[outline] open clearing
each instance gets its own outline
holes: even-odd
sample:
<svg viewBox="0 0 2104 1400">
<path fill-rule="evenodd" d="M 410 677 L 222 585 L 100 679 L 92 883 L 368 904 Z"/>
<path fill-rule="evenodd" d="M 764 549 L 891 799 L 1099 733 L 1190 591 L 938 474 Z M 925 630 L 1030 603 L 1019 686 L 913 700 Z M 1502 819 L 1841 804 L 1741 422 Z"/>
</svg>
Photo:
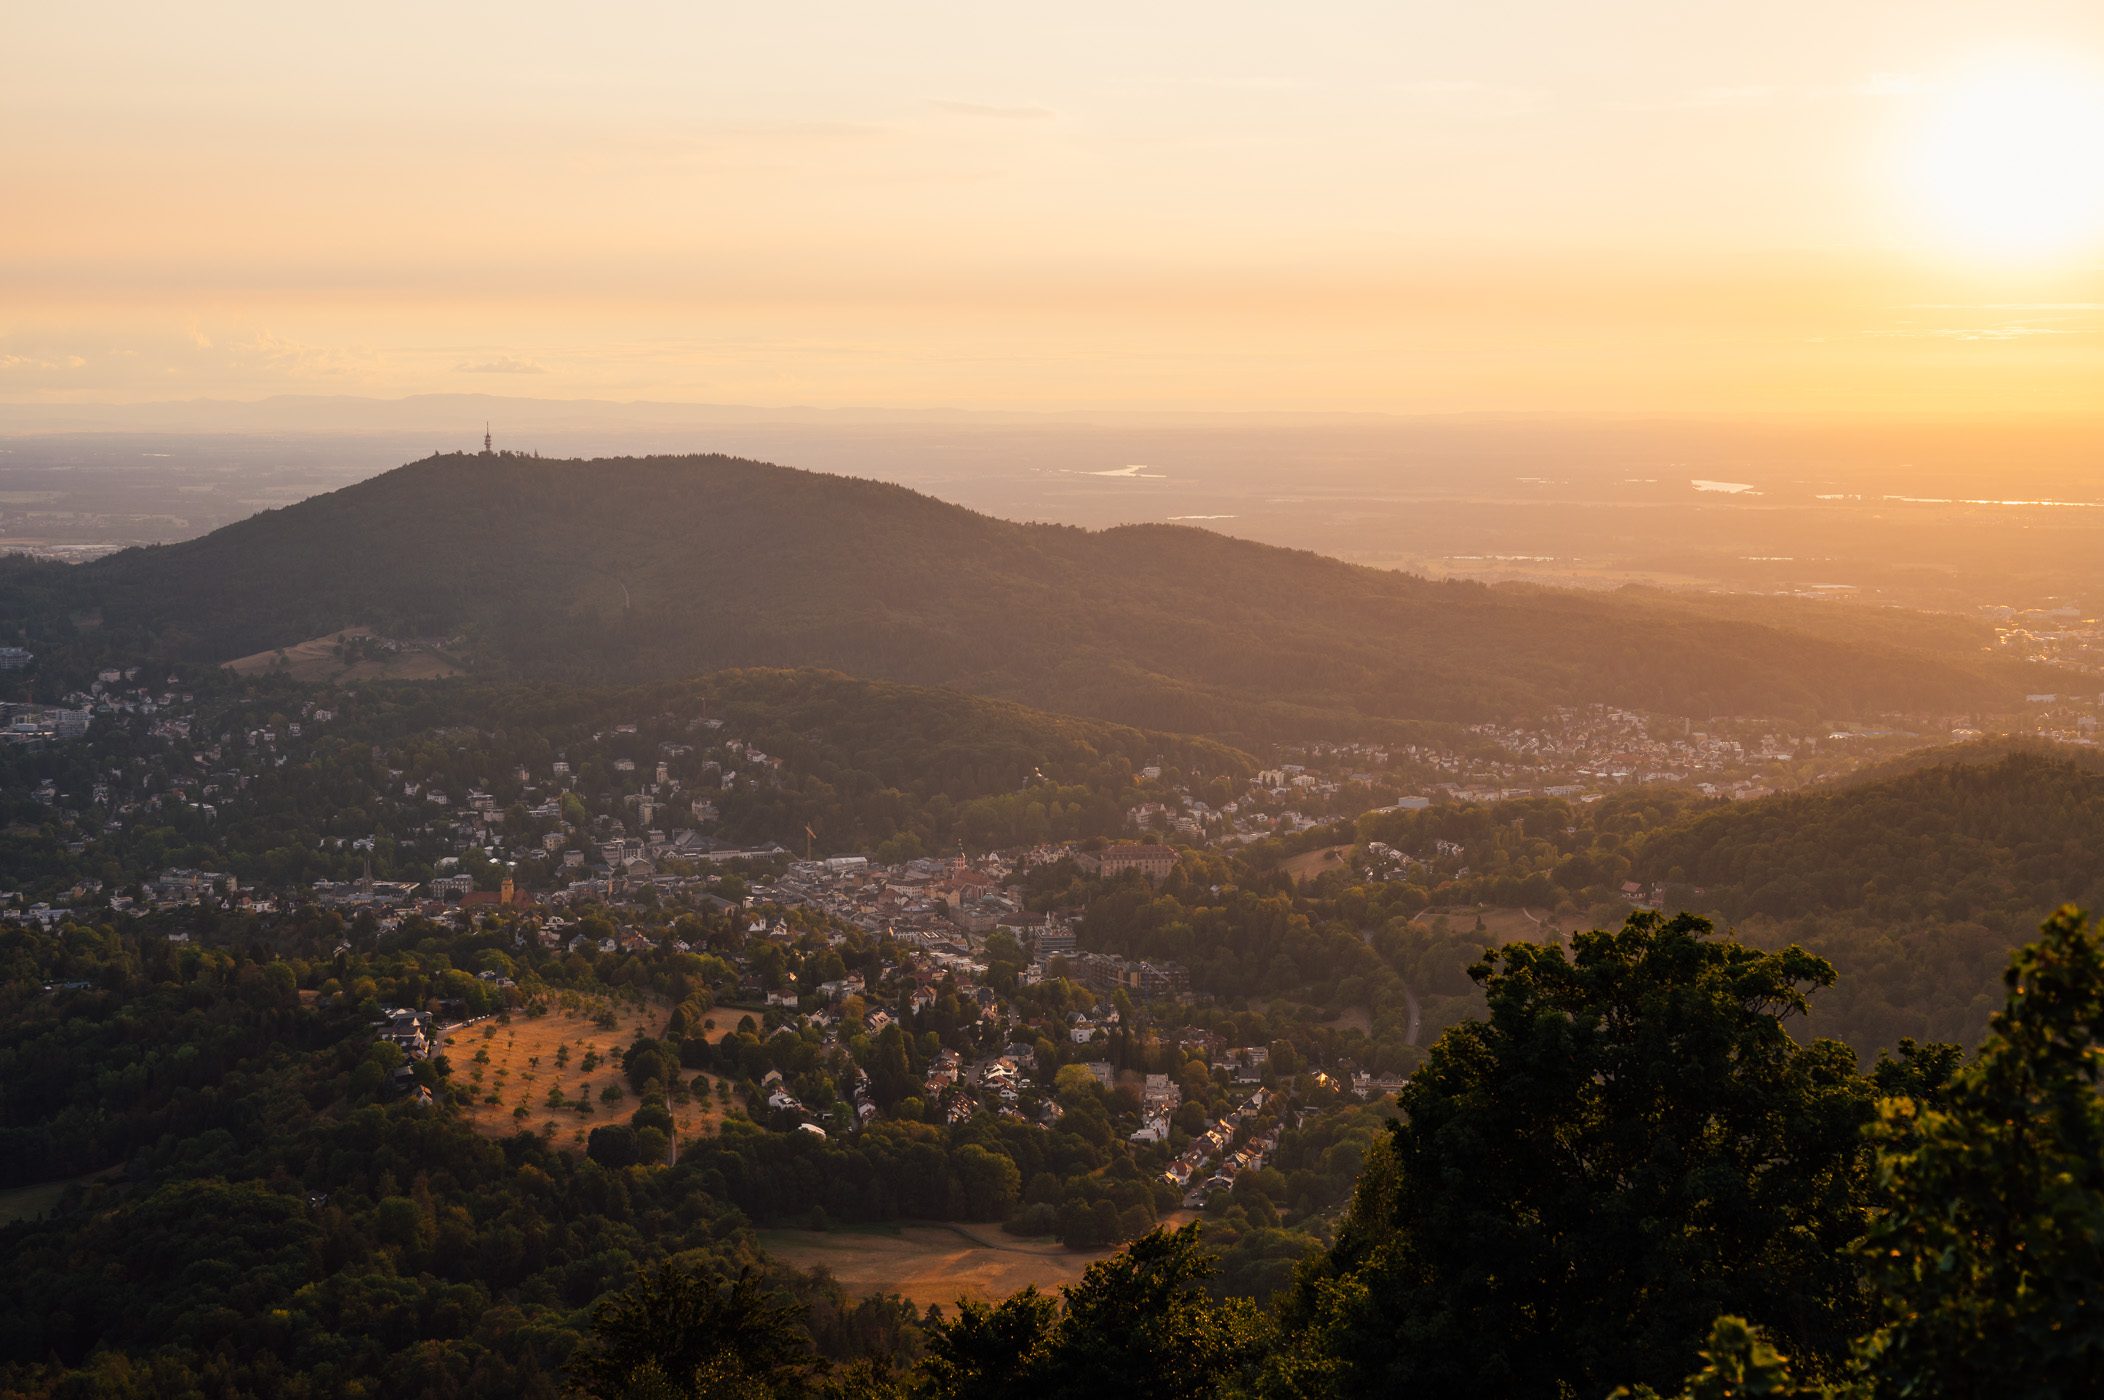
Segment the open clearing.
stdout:
<svg viewBox="0 0 2104 1400">
<path fill-rule="evenodd" d="M 0 1228 L 18 1221 L 39 1219 L 56 1206 L 70 1187 L 91 1182 L 99 1178 L 116 1176 L 121 1168 L 110 1168 L 103 1171 L 72 1178 L 64 1178 L 0 1191 Z"/>
<path fill-rule="evenodd" d="M 1344 1030 L 1355 1030 L 1363 1034 L 1372 1034 L 1372 1019 L 1369 1010 L 1362 1006 L 1352 1006 L 1343 1009 L 1323 1024 L 1329 1027 Z"/>
<path fill-rule="evenodd" d="M 1001 1298 L 1035 1283 L 1041 1290 L 1062 1287 L 1078 1281 L 1086 1267 L 1109 1251 L 1074 1251 L 1050 1241 L 1020 1239 L 1002 1234 L 997 1227 L 948 1224 L 899 1225 L 895 1232 L 871 1230 L 776 1230 L 759 1232 L 759 1242 L 767 1255 L 804 1270 L 825 1268 L 850 1294 L 897 1293 L 921 1308 L 933 1303 L 948 1307 L 963 1298 L 985 1301 Z"/>
<path fill-rule="evenodd" d="M 597 1003 L 567 1007 L 536 1017 L 515 1013 L 507 1020 L 493 1018 L 459 1027 L 446 1034 L 443 1045 L 456 1082 L 477 1091 L 467 1116 L 474 1127 L 492 1137 L 506 1137 L 523 1130 L 542 1135 L 559 1148 L 580 1149 L 593 1126 L 626 1122 L 638 1105 L 615 1058 L 638 1036 L 661 1034 L 670 1015 L 669 1006 Z M 689 1102 L 667 1101 L 681 1141 L 707 1134 L 724 1116 L 712 1077 L 709 1095 L 695 1094 Z M 560 1087 L 566 1102 L 560 1108 L 548 1105 L 548 1091 Z M 613 1103 L 600 1100 L 607 1086 L 619 1086 L 623 1095 Z M 572 1106 L 582 1097 L 589 1097 L 592 1113 L 583 1116 Z M 610 1029 L 601 1024 L 600 1013 L 611 1009 L 616 1024 Z M 726 1032 L 726 1020 L 718 1014 L 712 1041 Z M 728 1025 L 735 1027 L 737 1012 L 730 1013 Z M 522 1119 L 515 1111 L 522 1105 L 528 1110 Z M 494 1093 L 500 1102 L 485 1101 Z"/>
<path fill-rule="evenodd" d="M 1112 1250 L 1071 1250 L 1050 1240 L 1017 1238 L 990 1224 L 918 1223 L 821 1231 L 786 1229 L 758 1231 L 760 1246 L 771 1257 L 800 1269 L 825 1269 L 853 1296 L 895 1292 L 920 1308 L 932 1304 L 951 1307 L 961 1298 L 994 1301 L 1034 1284 L 1045 1291 L 1076 1283 L 1088 1266 L 1110 1254 Z M 1164 1225 L 1182 1224 L 1182 1213 L 1163 1218 Z"/>
<path fill-rule="evenodd" d="M 1279 868 L 1297 885 L 1305 882 L 1331 870 L 1344 868 L 1354 847 L 1349 844 L 1321 848 L 1282 860 Z"/>
<path fill-rule="evenodd" d="M 459 668 L 442 656 L 425 648 L 408 648 L 347 664 L 337 649 L 347 641 L 377 636 L 371 627 L 355 626 L 282 648 L 257 653 L 224 663 L 224 668 L 242 675 L 269 673 L 280 668 L 291 679 L 304 681 L 401 680 L 441 679 L 462 674 Z"/>
<path fill-rule="evenodd" d="M 1498 944 L 1515 941 L 1538 943 L 1560 941 L 1552 936 L 1548 908 L 1534 912 L 1526 908 L 1477 906 L 1443 906 L 1425 909 L 1411 921 L 1423 927 L 1444 916 L 1451 929 L 1463 932 L 1472 931 L 1480 918 L 1484 928 L 1484 936 L 1488 942 Z"/>
<path fill-rule="evenodd" d="M 74 1180 L 63 1179 L 0 1191 L 0 1226 L 40 1218 L 59 1202 Z"/>
</svg>

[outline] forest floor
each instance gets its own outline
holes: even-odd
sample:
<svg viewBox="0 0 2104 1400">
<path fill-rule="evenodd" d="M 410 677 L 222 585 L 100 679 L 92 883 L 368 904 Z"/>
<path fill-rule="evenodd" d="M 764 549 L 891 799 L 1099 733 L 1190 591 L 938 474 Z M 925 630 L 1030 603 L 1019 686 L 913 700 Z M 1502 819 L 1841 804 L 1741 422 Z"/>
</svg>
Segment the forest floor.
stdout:
<svg viewBox="0 0 2104 1400">
<path fill-rule="evenodd" d="M 638 1106 L 621 1073 L 617 1056 L 639 1035 L 655 1036 L 663 1031 L 672 1010 L 668 1005 L 596 1002 L 555 1010 L 536 1018 L 514 1013 L 508 1020 L 491 1018 L 454 1028 L 443 1039 L 455 1082 L 477 1091 L 467 1114 L 472 1127 L 495 1138 L 530 1130 L 566 1150 L 580 1150 L 591 1128 L 608 1123 L 625 1123 Z M 668 1103 L 680 1141 L 708 1134 L 725 1115 L 711 1076 L 711 1094 Z M 727 1021 L 719 1016 L 709 1038 L 718 1039 L 737 1023 L 734 1011 Z M 609 1085 L 620 1085 L 623 1096 L 614 1103 L 601 1102 L 599 1095 Z M 563 1107 L 550 1107 L 546 1097 L 551 1087 L 561 1087 L 566 1101 Z M 588 1095 L 592 1113 L 582 1115 L 572 1105 Z M 615 1023 L 611 1030 L 601 1023 L 601 1012 L 612 1011 Z M 586 1056 L 597 1056 L 592 1070 L 583 1069 Z"/>
</svg>

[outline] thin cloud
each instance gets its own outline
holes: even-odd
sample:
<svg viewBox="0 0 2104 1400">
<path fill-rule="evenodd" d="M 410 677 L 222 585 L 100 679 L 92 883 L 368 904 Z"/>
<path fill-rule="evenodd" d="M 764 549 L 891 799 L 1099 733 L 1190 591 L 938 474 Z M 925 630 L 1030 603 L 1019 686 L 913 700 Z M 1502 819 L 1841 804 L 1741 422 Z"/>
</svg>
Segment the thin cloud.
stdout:
<svg viewBox="0 0 2104 1400">
<path fill-rule="evenodd" d="M 502 356 L 478 362 L 464 362 L 455 366 L 455 371 L 461 373 L 490 374 L 540 374 L 548 372 L 544 366 L 530 360 L 507 356 Z"/>
<path fill-rule="evenodd" d="M 2035 337 L 2065 335 L 2065 331 L 2046 327 L 2019 325 L 2012 326 L 1939 328 L 1929 332 L 1935 338 L 1965 341 L 2008 341 Z"/>
<path fill-rule="evenodd" d="M 258 332 L 245 339 L 229 343 L 227 360 L 230 365 L 243 369 L 256 369 L 296 376 L 314 375 L 333 376 L 369 368 L 378 360 L 373 353 L 364 349 L 336 350 L 284 339 L 268 332 Z"/>
<path fill-rule="evenodd" d="M 987 119 L 1014 121 L 1044 121 L 1057 119 L 1058 113 L 1052 109 L 1036 105 L 1007 106 L 957 100 L 931 99 L 930 105 L 938 110 L 955 115 Z"/>
<path fill-rule="evenodd" d="M 1454 110 L 1510 115 L 1532 112 L 1546 105 L 1546 95 L 1539 90 L 1484 82 L 1471 79 L 1423 78 L 1395 82 L 1388 85 L 1388 91 L 1414 102 Z"/>
<path fill-rule="evenodd" d="M 1724 110 L 1760 106 L 1776 101 L 1786 95 L 1774 87 L 1756 84 L 1710 86 L 1680 93 L 1617 101 L 1607 104 L 1610 110 L 1637 112 Z"/>
<path fill-rule="evenodd" d="M 1993 326 L 1906 327 L 1875 333 L 1883 337 L 1903 339 L 1927 339 L 1969 342 L 2002 342 L 2044 337 L 2069 335 L 2069 331 L 2057 328 L 2024 324 Z"/>
<path fill-rule="evenodd" d="M 1907 309 L 1933 311 L 1980 311 L 2060 313 L 2069 312 L 2079 313 L 2104 311 L 2104 302 L 2083 301 L 2001 302 L 1965 303 L 1928 302 L 1915 304 Z"/>
<path fill-rule="evenodd" d="M 1856 95 L 1877 100 L 1913 96 L 1928 90 L 1930 84 L 1924 79 L 1913 74 L 1880 72 L 1869 75 L 1854 88 Z"/>
</svg>

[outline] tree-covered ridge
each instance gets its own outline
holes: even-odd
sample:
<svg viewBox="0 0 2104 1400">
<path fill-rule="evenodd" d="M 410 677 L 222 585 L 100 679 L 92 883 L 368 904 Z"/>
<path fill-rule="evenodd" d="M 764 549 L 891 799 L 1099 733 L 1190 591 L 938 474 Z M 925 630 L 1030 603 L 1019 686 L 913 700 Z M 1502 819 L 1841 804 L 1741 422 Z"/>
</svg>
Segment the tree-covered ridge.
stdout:
<svg viewBox="0 0 2104 1400">
<path fill-rule="evenodd" d="M 439 456 L 178 545 L 128 551 L 62 576 L 25 571 L 14 610 L 33 644 L 59 652 L 131 641 L 180 656 L 217 662 L 367 623 L 395 636 L 464 636 L 461 654 L 529 676 L 645 678 L 740 666 L 820 665 L 896 680 L 943 684 L 1171 730 L 1243 734 L 1516 715 L 1583 698 L 1679 713 L 1848 714 L 2003 704 L 2022 691 L 2019 673 L 1985 655 L 1986 635 L 1955 626 L 1887 626 L 1875 611 L 1798 616 L 1775 605 L 1728 619 L 1657 596 L 1621 597 L 1431 581 L 1173 526 L 1146 525 L 1099 531 L 998 521 L 895 487 L 715 456 L 563 462 L 518 457 Z"/>
<path fill-rule="evenodd" d="M 1638 865 L 1654 877 L 1703 888 L 1707 899 L 1728 916 L 1790 917 L 1846 912 L 1882 922 L 2032 918 L 2046 892 L 2062 889 L 2088 903 L 2104 895 L 2104 869 L 2096 861 L 2091 835 L 2104 829 L 2104 771 L 2093 757 L 2064 750 L 1973 754 L 1945 750 L 1906 766 L 1910 771 L 1713 809 L 1644 841 Z"/>
<path fill-rule="evenodd" d="M 962 841 L 976 848 L 1113 834 L 1121 829 L 1128 799 L 1143 770 L 1161 768 L 1171 779 L 1244 776 L 1255 764 L 1247 755 L 1212 741 L 1056 714 L 943 689 L 853 679 L 838 673 L 803 670 L 736 670 L 710 676 L 696 688 L 725 727 L 782 760 L 796 779 L 731 809 L 759 834 L 789 841 L 809 821 L 836 848 L 873 848 L 899 837 L 928 852 Z"/>
<path fill-rule="evenodd" d="M 696 826 L 735 841 L 803 849 L 809 826 L 830 852 L 880 848 L 939 853 L 1117 834 L 1150 766 L 1177 778 L 1236 777 L 1251 768 L 1248 756 L 1211 741 L 1062 716 L 955 692 L 811 671 L 750 671 L 638 686 L 574 688 L 476 680 L 433 686 L 386 682 L 327 692 L 265 677 L 244 681 L 207 674 L 189 733 L 156 737 L 154 716 L 111 716 L 76 745 L 0 748 L 0 856 L 9 884 L 43 894 L 89 877 L 121 890 L 171 865 L 226 870 L 247 882 L 272 884 L 353 877 L 425 880 L 454 844 L 431 826 L 435 809 L 404 785 L 462 796 L 477 789 L 494 795 L 515 844 L 564 827 L 523 810 L 550 793 L 551 764 L 566 760 L 580 811 L 633 813 L 621 803 L 648 785 L 659 762 L 684 783 L 684 801 L 659 824 Z M 32 794 L 45 781 L 81 799 L 99 786 L 149 794 L 214 786 L 212 810 L 167 800 L 124 821 L 74 822 Z M 719 809 L 721 818 L 699 824 L 690 804 L 698 797 Z M 554 872 L 522 869 L 519 878 L 547 885 Z M 257 749 L 245 737 L 268 733 L 277 739 Z M 749 776 L 725 787 L 727 771 Z"/>
<path fill-rule="evenodd" d="M 1377 1028 L 1395 1020 L 1396 976 L 1422 1000 L 1425 1023 L 1435 1031 L 1481 1005 L 1464 971 L 1492 940 L 1470 931 L 1473 915 L 1440 913 L 1482 906 L 1528 909 L 1548 931 L 1605 926 L 1637 906 L 1699 910 L 1764 948 L 1798 943 L 1831 961 L 1843 976 L 1807 1020 L 1814 1033 L 1841 1038 L 1866 1055 L 1905 1038 L 1971 1043 L 1985 1032 L 2008 956 L 2065 891 L 2104 902 L 2104 883 L 2086 837 L 2104 818 L 2104 769 L 2086 750 L 1978 745 L 1930 750 L 1841 783 L 1736 804 L 1658 786 L 1621 790 L 1592 803 L 1540 797 L 1370 813 L 1248 848 L 1241 856 L 1240 884 L 1259 887 L 1284 855 L 1356 842 L 1352 857 L 1297 888 L 1290 918 L 1254 949 L 1236 934 L 1254 923 L 1240 916 L 1196 952 L 1168 952 L 1195 926 L 1192 914 L 1169 906 L 1175 885 L 1150 901 L 1128 894 L 1101 902 L 1086 926 L 1103 928 L 1108 946 L 1147 949 L 1212 968 L 1233 955 L 1260 957 L 1224 970 L 1230 989 L 1251 992 L 1266 958 L 1282 954 L 1319 1001 L 1361 991 Z"/>
<path fill-rule="evenodd" d="M 1763 943 L 1796 940 L 1832 959 L 1843 979 L 1811 1023 L 1866 1050 L 1905 1037 L 1972 1042 L 2000 1003 L 1999 970 L 2044 910 L 2065 894 L 2092 908 L 2104 902 L 2104 873 L 2097 862 L 2091 834 L 2104 829 L 2104 770 L 2083 751 L 1988 749 L 1939 751 L 1853 783 L 1716 808 L 1650 834 L 1635 853 L 1634 867 L 1647 878 L 1662 881 L 1671 899 L 1717 913 Z"/>
</svg>

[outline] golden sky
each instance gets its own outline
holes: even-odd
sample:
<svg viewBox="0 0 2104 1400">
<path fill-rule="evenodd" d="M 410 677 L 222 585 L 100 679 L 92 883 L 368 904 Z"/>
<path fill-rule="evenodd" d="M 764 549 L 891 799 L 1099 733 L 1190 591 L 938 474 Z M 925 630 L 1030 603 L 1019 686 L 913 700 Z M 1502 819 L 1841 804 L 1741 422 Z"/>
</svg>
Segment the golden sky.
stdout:
<svg viewBox="0 0 2104 1400">
<path fill-rule="evenodd" d="M 2062 413 L 2092 409 L 2104 380 L 2104 3 L 2031 0 L 1396 0 L 843 3 L 187 4 L 153 2 L 0 8 L 0 401 L 83 401 L 465 391 L 768 404 L 1169 409 Z"/>
</svg>

